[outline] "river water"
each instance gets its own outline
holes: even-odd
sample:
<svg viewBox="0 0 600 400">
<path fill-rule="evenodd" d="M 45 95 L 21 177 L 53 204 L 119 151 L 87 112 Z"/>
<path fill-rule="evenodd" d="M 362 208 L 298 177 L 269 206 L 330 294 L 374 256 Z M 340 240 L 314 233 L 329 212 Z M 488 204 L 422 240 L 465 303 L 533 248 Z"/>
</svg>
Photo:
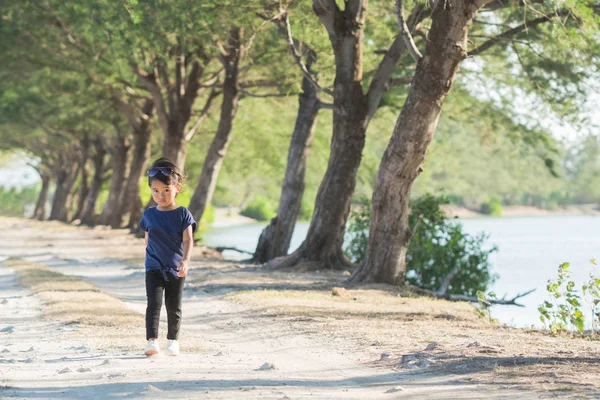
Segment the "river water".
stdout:
<svg viewBox="0 0 600 400">
<path fill-rule="evenodd" d="M 491 310 L 492 317 L 504 323 L 518 327 L 542 326 L 537 309 L 542 302 L 550 299 L 546 286 L 548 279 L 556 279 L 558 266 L 565 261 L 571 264 L 572 275 L 579 288 L 591 275 L 600 276 L 600 267 L 590 263 L 591 259 L 596 258 L 600 261 L 600 218 L 593 216 L 542 216 L 544 217 L 486 218 L 460 219 L 459 223 L 463 224 L 465 232 L 473 235 L 483 231 L 490 236 L 486 243 L 497 246 L 499 250 L 491 255 L 491 271 L 499 276 L 497 280 L 488 290 L 495 292 L 499 298 L 506 294 L 508 298 L 535 288 L 535 292 L 519 300 L 525 307 L 507 306 L 494 306 Z M 204 243 L 209 246 L 223 246 L 234 247 L 252 252 L 256 245 L 259 236 L 265 224 L 247 224 L 238 226 L 214 227 L 204 234 Z M 306 221 L 297 224 L 292 241 L 291 251 L 299 246 L 305 237 L 309 225 Z M 231 259 L 248 258 L 236 252 L 225 251 L 224 256 Z"/>
</svg>

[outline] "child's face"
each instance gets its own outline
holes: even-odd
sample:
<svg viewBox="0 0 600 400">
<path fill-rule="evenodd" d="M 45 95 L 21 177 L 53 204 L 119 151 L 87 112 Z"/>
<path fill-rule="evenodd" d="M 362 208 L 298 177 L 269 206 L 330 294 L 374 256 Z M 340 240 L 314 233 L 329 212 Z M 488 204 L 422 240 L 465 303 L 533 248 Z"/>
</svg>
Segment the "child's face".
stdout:
<svg viewBox="0 0 600 400">
<path fill-rule="evenodd" d="M 153 180 L 151 183 L 151 191 L 153 200 L 162 208 L 167 208 L 174 205 L 176 195 L 180 192 L 181 186 L 179 185 L 167 185 L 157 180 Z"/>
</svg>

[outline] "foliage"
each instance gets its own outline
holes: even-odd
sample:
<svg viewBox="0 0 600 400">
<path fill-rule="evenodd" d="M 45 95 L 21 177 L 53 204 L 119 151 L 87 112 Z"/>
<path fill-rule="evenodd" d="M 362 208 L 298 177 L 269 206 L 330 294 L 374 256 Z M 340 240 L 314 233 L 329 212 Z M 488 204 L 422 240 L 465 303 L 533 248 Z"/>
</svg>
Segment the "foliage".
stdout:
<svg viewBox="0 0 600 400">
<path fill-rule="evenodd" d="M 486 295 L 483 291 L 479 290 L 475 293 L 478 300 L 478 307 L 476 307 L 476 311 L 478 315 L 484 318 L 488 318 L 489 322 L 493 324 L 497 324 L 499 320 L 492 318 L 491 311 L 491 303 L 486 299 L 496 299 L 497 297 L 494 292 L 490 292 Z"/>
<path fill-rule="evenodd" d="M 489 256 L 498 249 L 494 246 L 486 249 L 485 242 L 488 237 L 483 233 L 473 237 L 463 232 L 461 224 L 447 218 L 441 206 L 450 203 L 445 196 L 436 197 L 428 194 L 411 202 L 411 211 L 409 217 L 409 224 L 416 232 L 411 240 L 407 252 L 406 282 L 429 290 L 438 290 L 444 279 L 455 267 L 459 269 L 448 288 L 448 293 L 455 294 L 475 295 L 477 291 L 484 291 L 496 278 L 489 271 Z M 355 262 L 362 261 L 368 242 L 368 229 L 371 212 L 367 204 L 351 214 L 348 230 L 350 241 L 345 253 Z"/>
<path fill-rule="evenodd" d="M 576 330 L 583 334 L 585 326 L 585 318 L 582 300 L 590 306 L 591 314 L 592 337 L 595 332 L 595 328 L 600 320 L 600 278 L 591 275 L 589 280 L 578 289 L 575 282 L 571 278 L 570 263 L 564 262 L 558 268 L 558 276 L 556 280 L 549 279 L 546 288 L 551 298 L 550 302 L 547 300 L 538 307 L 540 315 L 540 320 L 555 334 L 560 332 L 564 332 Z M 590 261 L 595 265 L 595 260 Z"/>
<path fill-rule="evenodd" d="M 366 250 L 367 249 L 369 229 L 371 216 L 371 210 L 369 201 L 365 199 L 361 200 L 361 204 L 352 211 L 346 231 L 346 245 L 344 250 L 346 255 L 354 262 L 360 262 L 364 259 Z"/>
<path fill-rule="evenodd" d="M 500 200 L 496 198 L 493 198 L 489 200 L 489 201 L 482 204 L 480 210 L 482 214 L 494 216 L 501 216 L 503 208 Z"/>
<path fill-rule="evenodd" d="M 296 116 L 300 75 L 274 26 L 255 16 L 271 14 L 287 6 L 294 37 L 310 45 L 318 55 L 319 83 L 330 89 L 335 78 L 335 64 L 327 34 L 308 2 L 182 1 L 158 2 L 86 0 L 77 2 L 8 0 L 3 3 L 0 49 L 0 148 L 29 150 L 39 158 L 76 148 L 69 143 L 85 129 L 109 139 L 114 133 L 111 123 L 121 112 L 110 104 L 113 97 L 140 98 L 149 95 L 137 79 L 132 64 L 147 72 L 160 73 L 163 85 L 168 77 L 177 78 L 176 64 L 180 54 L 186 54 L 186 64 L 201 60 L 208 76 L 221 68 L 215 57 L 231 23 L 243 25 L 254 40 L 247 65 L 243 68 L 244 85 L 254 81 L 258 87 L 243 87 L 244 92 L 273 93 L 272 81 L 290 96 L 255 98 L 246 95 L 240 100 L 232 141 L 215 193 L 214 205 L 237 205 L 256 195 L 277 202 L 286 161 L 287 147 Z M 560 118 L 583 128 L 589 121 L 579 113 L 598 77 L 598 9 L 596 0 L 551 0 L 543 2 L 523 2 L 527 7 L 505 7 L 479 14 L 470 29 L 469 52 L 511 28 L 545 15 L 549 21 L 528 27 L 511 40 L 499 40 L 483 54 L 465 59 L 447 101 L 423 171 L 413 188 L 414 198 L 444 188 L 453 201 L 470 207 L 496 197 L 502 204 L 521 204 L 554 208 L 569 202 L 600 202 L 599 140 L 592 135 L 566 153 L 550 134 L 551 128 L 538 122 Z M 385 93 L 380 108 L 370 125 L 356 186 L 357 196 L 371 196 L 376 170 L 410 85 L 397 86 Z M 387 2 L 373 2 L 369 7 L 364 34 L 363 83 L 368 85 L 381 58 L 381 50 L 397 36 L 397 21 Z M 308 163 L 301 219 L 311 218 L 313 200 L 328 159 L 332 111 L 323 109 L 320 113 Z M 191 143 L 186 168 L 195 184 L 218 119 L 216 109 Z M 415 64 L 407 54 L 393 75 L 398 80 L 412 75 Z M 423 47 L 432 22 L 426 17 L 415 38 L 418 46 Z M 154 154 L 160 153 L 160 129 L 154 126 Z M 405 1 L 408 16 L 414 4 L 425 4 L 422 0 Z M 179 202 L 188 205 L 184 192 Z M 330 103 L 331 99 L 323 93 L 323 102 Z M 202 101 L 192 112 L 197 115 Z M 101 209 L 103 196 L 97 203 Z"/>
<path fill-rule="evenodd" d="M 301 221 L 309 221 L 311 218 L 314 211 L 314 206 L 312 202 L 312 200 L 307 200 L 305 195 L 302 200 L 301 205 L 300 213 L 298 219 Z"/>
<path fill-rule="evenodd" d="M 428 194 L 412 202 L 409 218 L 409 225 L 413 229 L 418 228 L 409 245 L 407 252 L 407 282 L 425 288 L 433 290 L 438 290 L 444 279 L 455 267 L 459 269 L 448 288 L 448 293 L 457 294 L 475 295 L 478 290 L 485 291 L 488 285 L 495 280 L 495 276 L 489 272 L 489 256 L 498 249 L 496 247 L 486 248 L 485 242 L 489 237 L 483 233 L 473 237 L 463 232 L 461 223 L 450 221 L 440 206 L 450 203 L 443 195 L 438 197 Z"/>
<path fill-rule="evenodd" d="M 23 216 L 26 212 L 26 206 L 34 206 L 36 201 L 39 188 L 35 186 L 31 186 L 18 189 L 13 187 L 11 188 L 5 188 L 0 185 L 0 215 L 9 216 Z"/>
<path fill-rule="evenodd" d="M 276 214 L 273 207 L 271 202 L 267 198 L 259 196 L 248 203 L 247 207 L 242 210 L 240 214 L 247 217 L 255 219 L 259 221 L 265 221 L 269 220 L 275 216 Z"/>
</svg>

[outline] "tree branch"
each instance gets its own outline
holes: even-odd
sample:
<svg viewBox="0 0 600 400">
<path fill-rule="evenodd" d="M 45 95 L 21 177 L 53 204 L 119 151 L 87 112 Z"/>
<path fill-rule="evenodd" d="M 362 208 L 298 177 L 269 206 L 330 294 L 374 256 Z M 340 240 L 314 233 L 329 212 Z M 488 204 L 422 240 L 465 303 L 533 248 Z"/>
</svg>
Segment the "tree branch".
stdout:
<svg viewBox="0 0 600 400">
<path fill-rule="evenodd" d="M 165 134 L 168 130 L 169 115 L 166 108 L 163 95 L 160 87 L 156 80 L 155 75 L 146 73 L 143 69 L 139 68 L 136 64 L 132 64 L 132 68 L 134 72 L 137 75 L 140 82 L 150 93 L 155 103 L 160 127 Z"/>
<path fill-rule="evenodd" d="M 286 11 L 282 9 L 276 14 L 270 17 L 264 18 L 264 20 L 259 26 L 252 34 L 244 47 L 245 49 L 245 53 L 249 53 L 250 48 L 252 45 L 259 31 L 262 30 L 265 25 L 269 22 L 274 21 L 280 19 L 281 15 L 287 12 L 284 12 Z"/>
<path fill-rule="evenodd" d="M 403 7 L 402 0 L 396 0 L 396 14 L 401 35 L 405 45 L 411 55 L 411 56 L 416 63 L 422 58 L 422 54 L 419 51 L 415 44 L 409 29 L 405 20 Z"/>
<path fill-rule="evenodd" d="M 285 30 L 285 35 L 287 42 L 294 57 L 303 74 L 311 83 L 317 91 L 322 91 L 332 96 L 333 96 L 333 92 L 330 90 L 322 88 L 318 83 L 315 78 L 313 74 L 309 71 L 307 67 L 302 60 L 302 55 L 298 52 L 298 48 L 301 44 L 293 39 L 288 14 L 284 13 L 282 16 L 284 21 L 280 21 L 283 26 Z"/>
<path fill-rule="evenodd" d="M 259 98 L 278 97 L 286 97 L 294 94 L 286 93 L 281 93 L 255 94 L 242 89 L 239 89 L 240 93 L 246 96 L 251 97 Z"/>
<path fill-rule="evenodd" d="M 435 292 L 415 286 L 407 285 L 410 290 L 416 294 L 451 301 L 461 301 L 477 303 L 481 301 L 477 296 L 473 296 L 450 294 L 439 294 Z M 499 299 L 487 298 L 483 300 L 490 305 L 492 304 L 503 305 L 515 305 L 521 307 L 525 306 L 515 301 L 530 294 L 537 289 L 533 289 L 521 294 L 517 294 L 514 298 L 508 299 L 503 298 Z"/>
<path fill-rule="evenodd" d="M 313 0 L 313 10 L 320 19 L 323 25 L 326 29 L 329 35 L 330 40 L 333 46 L 336 38 L 335 23 L 336 14 L 340 12 L 335 0 Z"/>
<path fill-rule="evenodd" d="M 515 305 L 520 307 L 524 307 L 524 305 L 516 302 L 518 299 L 530 294 L 537 289 L 532 289 L 524 293 L 519 294 L 514 297 L 510 299 L 497 299 L 487 298 L 483 300 L 491 305 L 491 304 L 504 305 Z M 439 296 L 436 295 L 436 297 L 444 299 L 451 301 L 460 301 L 475 302 L 479 302 L 479 297 L 475 296 L 457 295 L 451 294 L 446 294 Z"/>
<path fill-rule="evenodd" d="M 550 21 L 553 18 L 550 16 L 544 16 L 539 18 L 526 22 L 514 28 L 508 30 L 490 39 L 481 45 L 470 51 L 464 56 L 464 58 L 476 56 L 487 50 L 497 44 L 503 41 L 509 40 L 521 33 L 521 32 L 526 31 L 530 28 L 533 28 L 543 23 Z M 555 14 L 557 16 L 561 14 Z"/>
<path fill-rule="evenodd" d="M 204 72 L 204 66 L 203 68 L 197 60 L 192 63 L 192 68 L 189 74 L 187 83 L 185 85 L 185 92 L 182 98 L 182 106 L 186 108 L 186 110 L 191 109 L 195 99 L 198 95 L 198 90 L 200 87 L 200 79 Z"/>
<path fill-rule="evenodd" d="M 253 79 L 255 80 L 250 80 L 239 83 L 239 86 L 243 88 L 262 87 L 276 87 L 278 83 L 278 82 L 272 80 L 266 79 Z"/>
<path fill-rule="evenodd" d="M 192 139 L 197 132 L 199 128 L 206 119 L 210 113 L 210 109 L 213 101 L 221 92 L 217 91 L 216 88 L 213 88 L 197 120 L 192 127 L 185 136 L 185 139 L 188 143 Z"/>
<path fill-rule="evenodd" d="M 527 5 L 536 4 L 543 4 L 545 0 L 493 0 L 484 6 L 484 10 L 495 10 L 507 8 L 512 7 L 522 7 Z"/>
<path fill-rule="evenodd" d="M 413 77 L 406 77 L 402 78 L 391 78 L 388 83 L 389 88 L 390 87 L 395 87 L 404 86 L 412 83 Z"/>
<path fill-rule="evenodd" d="M 405 52 L 406 48 L 402 35 L 398 34 L 389 48 L 386 52 L 375 73 L 367 92 L 368 116 L 368 121 L 372 118 L 379 106 L 383 94 L 388 88 L 388 83 L 393 72 Z M 430 10 L 425 9 L 424 5 L 417 5 L 412 11 L 407 21 L 408 27 L 413 31 L 418 24 L 430 14 Z"/>
<path fill-rule="evenodd" d="M 226 250 L 239 252 L 240 253 L 248 254 L 253 255 L 253 253 L 245 250 L 239 249 L 235 247 L 215 247 L 214 249 L 219 252 L 221 253 Z"/>
</svg>

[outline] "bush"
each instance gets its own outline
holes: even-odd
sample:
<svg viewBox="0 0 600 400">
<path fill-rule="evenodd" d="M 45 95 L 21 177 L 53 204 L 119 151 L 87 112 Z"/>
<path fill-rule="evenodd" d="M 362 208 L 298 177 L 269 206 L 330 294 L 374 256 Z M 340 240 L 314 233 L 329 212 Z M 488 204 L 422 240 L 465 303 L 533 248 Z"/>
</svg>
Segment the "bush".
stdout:
<svg viewBox="0 0 600 400">
<path fill-rule="evenodd" d="M 570 263 L 564 262 L 558 268 L 558 276 L 556 280 L 548 280 L 546 288 L 551 300 L 544 301 L 538 308 L 540 315 L 540 320 L 554 333 L 565 332 L 569 331 L 573 332 L 576 330 L 581 333 L 584 333 L 586 321 L 583 310 L 584 305 L 587 304 L 590 310 L 591 328 L 591 335 L 594 337 L 600 322 L 600 279 L 590 274 L 590 279 L 582 284 L 581 288 L 577 287 L 576 283 L 572 280 L 570 268 Z M 595 265 L 596 261 L 592 258 L 591 263 Z"/>
<path fill-rule="evenodd" d="M 14 188 L 6 188 L 0 186 L 0 215 L 11 216 L 24 216 L 27 207 L 34 208 L 38 195 L 39 187 L 35 186 L 30 186 L 18 189 Z"/>
<path fill-rule="evenodd" d="M 360 262 L 364 259 L 366 250 L 368 244 L 369 224 L 370 226 L 371 212 L 370 205 L 364 204 L 357 207 L 357 209 L 352 212 L 349 219 L 349 225 L 346 231 L 347 240 L 348 244 L 344 250 L 349 259 L 355 262 Z"/>
<path fill-rule="evenodd" d="M 498 199 L 492 199 L 487 202 L 482 204 L 480 210 L 481 213 L 486 215 L 495 216 L 501 216 L 503 211 L 502 202 Z"/>
<path fill-rule="evenodd" d="M 430 290 L 438 290 L 444 279 L 456 266 L 460 271 L 455 275 L 447 293 L 475 296 L 478 291 L 485 291 L 488 285 L 497 278 L 489 272 L 489 257 L 497 248 L 484 249 L 484 243 L 488 236 L 482 233 L 474 238 L 462 231 L 462 225 L 447 218 L 440 206 L 448 204 L 448 198 L 425 195 L 411 203 L 411 212 L 409 216 L 409 225 L 414 228 L 418 220 L 422 220 L 408 247 L 407 256 L 406 282 Z M 368 204 L 351 214 L 348 230 L 349 243 L 345 251 L 349 258 L 356 262 L 362 261 L 368 242 L 368 232 L 371 212 Z"/>
<path fill-rule="evenodd" d="M 200 241 L 198 242 L 203 242 L 203 236 L 209 228 L 209 225 L 215 221 L 215 208 L 212 204 L 208 204 L 205 209 L 201 219 L 198 223 L 198 227 L 194 236 L 195 240 Z"/>
<path fill-rule="evenodd" d="M 301 203 L 301 207 L 300 214 L 298 219 L 301 221 L 310 221 L 312 217 L 312 215 L 314 211 L 314 205 L 311 201 L 307 201 L 303 198 L 302 202 Z"/>
<path fill-rule="evenodd" d="M 269 220 L 275 216 L 276 212 L 267 198 L 263 197 L 258 197 L 249 202 L 248 204 L 240 213 L 241 215 L 261 221 L 265 221 Z"/>
</svg>

